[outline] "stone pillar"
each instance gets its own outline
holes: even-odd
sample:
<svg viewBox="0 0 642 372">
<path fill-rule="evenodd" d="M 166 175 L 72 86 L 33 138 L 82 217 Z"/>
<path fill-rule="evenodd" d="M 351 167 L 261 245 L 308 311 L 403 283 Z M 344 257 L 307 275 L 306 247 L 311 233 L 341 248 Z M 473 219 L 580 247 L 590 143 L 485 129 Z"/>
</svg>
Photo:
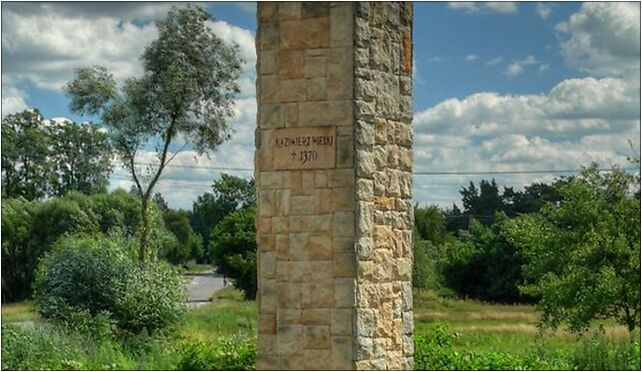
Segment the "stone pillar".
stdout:
<svg viewBox="0 0 642 372">
<path fill-rule="evenodd" d="M 256 133 L 255 175 L 257 183 L 258 301 L 259 312 L 257 369 L 413 369 L 411 270 L 413 213 L 412 202 L 412 3 L 387 3 L 258 2 L 257 65 L 258 126 Z"/>
</svg>

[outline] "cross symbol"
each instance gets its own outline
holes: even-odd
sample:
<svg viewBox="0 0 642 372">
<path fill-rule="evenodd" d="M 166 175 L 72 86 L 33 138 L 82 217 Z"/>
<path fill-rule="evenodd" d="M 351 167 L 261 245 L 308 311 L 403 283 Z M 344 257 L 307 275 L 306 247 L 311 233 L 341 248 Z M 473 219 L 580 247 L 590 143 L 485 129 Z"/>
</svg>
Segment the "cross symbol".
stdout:
<svg viewBox="0 0 642 372">
<path fill-rule="evenodd" d="M 296 158 L 296 153 L 294 150 L 291 154 L 292 160 L 295 160 Z"/>
</svg>

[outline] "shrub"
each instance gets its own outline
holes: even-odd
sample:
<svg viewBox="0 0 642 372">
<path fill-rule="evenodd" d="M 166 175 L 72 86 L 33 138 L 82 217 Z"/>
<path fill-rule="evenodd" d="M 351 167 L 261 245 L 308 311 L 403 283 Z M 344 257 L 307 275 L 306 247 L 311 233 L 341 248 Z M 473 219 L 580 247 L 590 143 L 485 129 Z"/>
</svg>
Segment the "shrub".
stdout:
<svg viewBox="0 0 642 372">
<path fill-rule="evenodd" d="M 130 273 L 133 274 L 123 279 L 123 288 L 118 294 L 115 300 L 115 307 L 113 311 L 120 327 L 134 333 L 138 333 L 145 330 L 149 332 L 166 329 L 177 323 L 182 317 L 186 309 L 185 304 L 187 298 L 183 281 L 177 270 L 160 261 L 150 261 L 145 271 L 137 268 Z"/>
<path fill-rule="evenodd" d="M 238 335 L 231 338 L 226 338 L 222 339 L 214 346 L 205 343 L 201 341 L 193 341 L 186 344 L 181 354 L 177 369 L 182 370 L 255 370 L 256 346 L 256 340 Z"/>
<path fill-rule="evenodd" d="M 603 333 L 596 333 L 590 339 L 582 340 L 579 345 L 575 348 L 571 356 L 571 362 L 574 368 L 578 370 L 640 370 L 641 366 L 640 351 L 640 343 L 636 341 L 634 342 L 621 341 L 619 342 L 607 340 Z"/>
<path fill-rule="evenodd" d="M 102 311 L 108 311 L 113 312 L 116 298 L 123 289 L 123 279 L 131 276 L 135 267 L 131 258 L 117 241 L 98 236 L 86 235 L 75 235 L 62 239 L 51 252 L 45 255 L 41 261 L 37 271 L 34 285 L 35 289 L 35 299 L 40 315 L 46 318 L 66 319 L 71 309 L 84 309 L 95 315 Z"/>
<path fill-rule="evenodd" d="M 65 237 L 42 260 L 37 273 L 35 285 L 35 299 L 40 313 L 43 317 L 57 319 L 68 323 L 72 322 L 78 311 L 85 311 L 92 315 L 108 314 L 119 328 L 134 333 L 139 333 L 145 330 L 151 332 L 164 329 L 176 323 L 183 315 L 186 297 L 183 283 L 180 275 L 166 264 L 156 261 L 151 263 L 146 270 L 140 269 L 133 253 L 134 249 L 124 237 L 116 235 L 105 237 L 100 235 L 88 236 L 79 235 Z"/>
</svg>

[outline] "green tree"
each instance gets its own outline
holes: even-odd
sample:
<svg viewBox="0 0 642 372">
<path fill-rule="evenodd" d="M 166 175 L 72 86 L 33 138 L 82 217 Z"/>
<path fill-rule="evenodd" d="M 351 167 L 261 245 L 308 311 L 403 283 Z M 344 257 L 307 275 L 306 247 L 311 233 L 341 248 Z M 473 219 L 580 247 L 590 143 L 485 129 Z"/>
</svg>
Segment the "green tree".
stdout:
<svg viewBox="0 0 642 372">
<path fill-rule="evenodd" d="M 237 81 L 240 71 L 240 62 L 237 56 L 237 47 L 228 47 L 213 32 L 208 24 L 213 17 L 202 8 L 189 6 L 181 9 L 173 8 L 164 19 L 157 22 L 158 36 L 145 50 L 141 57 L 145 74 L 139 78 L 130 78 L 119 87 L 111 74 L 103 67 L 85 67 L 77 69 L 75 78 L 64 87 L 71 98 L 70 109 L 75 112 L 100 116 L 104 124 L 111 129 L 116 151 L 129 171 L 141 197 L 141 213 L 142 219 L 138 260 L 143 268 L 148 255 L 149 222 L 148 215 L 149 201 L 164 169 L 173 158 L 169 153 L 170 146 L 179 134 L 200 153 L 216 150 L 218 146 L 230 136 L 230 129 L 226 119 L 233 115 L 232 106 L 235 94 L 239 92 Z M 152 138 L 157 140 L 158 166 L 148 172 L 145 176 L 138 171 L 135 163 L 136 155 Z"/>
<path fill-rule="evenodd" d="M 208 251 L 211 260 L 217 267 L 218 272 L 234 279 L 236 287 L 244 291 L 246 298 L 251 299 L 256 298 L 257 281 L 256 253 L 257 249 L 255 223 L 255 207 L 251 206 L 232 213 L 221 220 L 212 231 Z"/>
<path fill-rule="evenodd" d="M 26 110 L 19 113 L 8 115 L 2 121 L 2 149 L 1 153 L 2 175 L 2 198 L 23 197 L 28 200 L 32 200 L 44 197 L 49 193 L 48 186 L 52 177 L 52 163 L 49 158 L 49 152 L 50 135 L 46 127 L 44 118 L 38 110 Z"/>
<path fill-rule="evenodd" d="M 190 222 L 195 232 L 202 236 L 204 248 L 208 246 L 211 232 L 221 219 L 233 212 L 246 206 L 255 205 L 256 201 L 256 194 L 254 180 L 249 180 L 223 173 L 221 173 L 221 179 L 213 181 L 212 188 L 213 192 L 204 194 L 198 197 L 193 204 L 193 211 L 190 217 Z"/>
<path fill-rule="evenodd" d="M 442 212 L 436 204 L 428 207 L 420 207 L 416 205 L 414 210 L 415 226 L 418 236 L 425 240 L 429 241 L 434 245 L 440 245 L 447 239 L 446 223 Z"/>
<path fill-rule="evenodd" d="M 94 126 L 88 123 L 76 124 L 70 121 L 51 125 L 51 132 L 50 159 L 53 163 L 56 176 L 52 183 L 52 190 L 53 194 L 61 196 L 72 190 L 81 192 L 88 195 L 106 191 L 109 173 L 111 172 L 111 163 L 112 151 L 108 136 L 105 132 L 99 130 Z"/>
<path fill-rule="evenodd" d="M 203 253 L 201 237 L 194 233 L 189 222 L 189 214 L 187 211 L 167 209 L 162 214 L 164 220 L 165 226 L 176 238 L 176 245 L 171 247 L 167 247 L 162 254 L 168 261 L 174 264 L 183 264 L 191 258 L 198 260 L 202 259 Z"/>
<path fill-rule="evenodd" d="M 557 204 L 549 203 L 536 215 L 522 216 L 507 224 L 504 230 L 511 241 L 521 249 L 527 261 L 522 271 L 528 281 L 523 291 L 541 298 L 537 306 L 542 313 L 542 326 L 557 327 L 563 320 L 573 332 L 585 332 L 593 319 L 615 318 L 631 331 L 640 323 L 640 199 L 636 196 L 639 186 L 635 176 L 615 167 L 605 173 L 598 171 L 597 164 L 592 164 L 581 172 L 580 176 L 574 178 L 560 188 L 561 199 Z"/>
</svg>

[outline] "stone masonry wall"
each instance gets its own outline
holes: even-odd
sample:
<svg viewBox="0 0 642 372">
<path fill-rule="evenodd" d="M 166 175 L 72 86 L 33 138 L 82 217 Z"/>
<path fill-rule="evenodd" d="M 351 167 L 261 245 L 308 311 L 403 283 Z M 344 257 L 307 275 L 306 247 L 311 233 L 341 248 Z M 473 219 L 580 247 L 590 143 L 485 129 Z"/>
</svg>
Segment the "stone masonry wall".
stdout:
<svg viewBox="0 0 642 372">
<path fill-rule="evenodd" d="M 352 369 L 353 323 L 355 260 L 354 252 L 355 190 L 353 119 L 353 3 L 338 4 L 294 2 L 269 3 L 259 2 L 258 7 L 259 32 L 257 36 L 258 64 L 257 90 L 259 97 L 255 176 L 258 186 L 258 214 L 257 218 L 259 283 L 258 303 L 259 307 L 257 369 Z M 272 170 L 273 160 L 271 141 L 274 129 L 281 128 L 327 127 L 335 125 L 337 134 L 336 168 L 332 169 L 310 170 Z"/>
<path fill-rule="evenodd" d="M 412 198 L 412 79 L 412 3 L 360 2 L 356 8 L 355 33 L 355 82 L 356 212 L 357 266 L 355 320 L 356 324 L 356 368 L 360 370 L 369 369 L 413 369 L 412 268 L 412 229 L 414 220 Z"/>
<path fill-rule="evenodd" d="M 258 2 L 257 87 L 258 103 L 255 163 L 255 177 L 257 182 L 258 302 L 259 307 L 257 369 L 412 369 L 412 295 L 411 291 L 412 235 L 411 169 L 412 165 L 412 99 L 411 94 L 412 50 L 411 40 L 412 4 L 386 3 Z M 336 132 L 336 163 L 329 169 L 275 169 L 272 141 L 276 131 L 283 128 L 314 128 L 333 127 Z"/>
</svg>

